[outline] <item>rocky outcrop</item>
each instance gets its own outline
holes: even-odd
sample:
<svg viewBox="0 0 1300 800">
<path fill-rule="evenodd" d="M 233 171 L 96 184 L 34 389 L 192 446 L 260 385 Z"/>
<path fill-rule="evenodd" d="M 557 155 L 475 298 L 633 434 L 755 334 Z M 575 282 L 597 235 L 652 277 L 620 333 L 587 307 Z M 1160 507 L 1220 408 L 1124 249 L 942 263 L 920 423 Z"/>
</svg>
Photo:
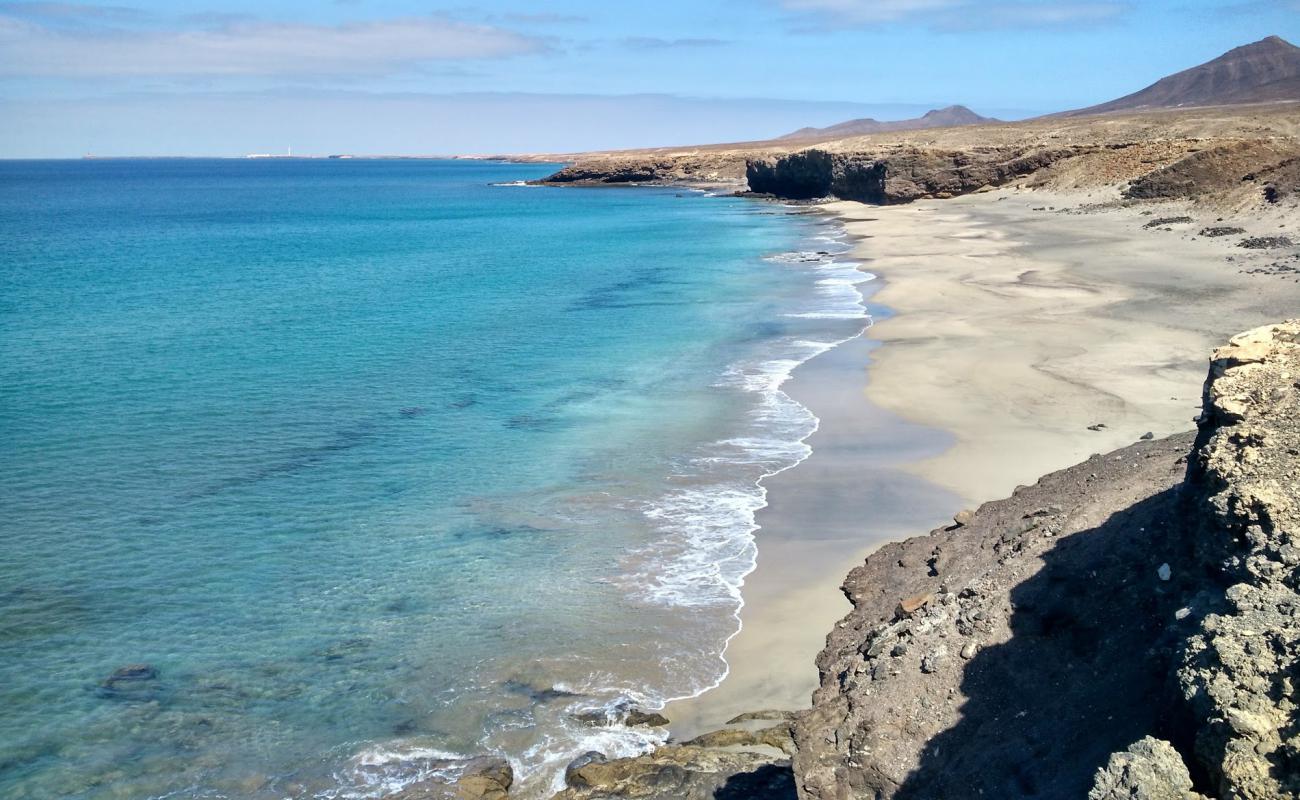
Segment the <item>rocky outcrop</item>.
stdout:
<svg viewBox="0 0 1300 800">
<path fill-rule="evenodd" d="M 1151 200 L 1196 200 L 1229 187 L 1253 188 L 1259 197 L 1270 203 L 1277 203 L 1287 199 L 1300 198 L 1300 143 L 1293 139 L 1263 140 L 1227 142 L 1196 150 L 1166 166 L 1151 172 L 1131 182 L 1124 190 L 1124 196 L 1130 199 Z"/>
<path fill-rule="evenodd" d="M 1177 678 L 1196 722 L 1195 754 L 1223 798 L 1300 798 L 1300 408 L 1300 321 L 1244 332 L 1215 353 L 1205 390 L 1200 439 L 1190 476 L 1206 513 L 1199 530 L 1208 567 L 1228 588 L 1210 587 L 1191 607 L 1204 616 L 1200 631 L 1189 640 Z"/>
<path fill-rule="evenodd" d="M 535 183 L 554 185 L 622 185 L 637 184 L 724 185 L 739 188 L 743 186 L 745 163 L 743 156 L 726 154 L 703 154 L 695 156 L 596 156 L 585 158 Z"/>
<path fill-rule="evenodd" d="M 1084 797 L 1111 756 L 1148 734 L 1172 738 L 1176 692 L 1168 680 L 1176 647 L 1191 625 L 1175 617 L 1192 571 L 1192 554 L 1181 543 L 1181 527 L 1173 524 L 1192 434 L 1143 442 L 1051 475 L 926 536 L 884 546 L 847 577 L 843 589 L 855 608 L 831 633 L 817 663 L 822 677 L 810 711 L 797 722 L 795 769 L 804 797 L 825 800 L 849 798 Z"/>
<path fill-rule="evenodd" d="M 810 710 L 796 720 L 794 769 L 802 797 L 823 800 L 850 798 L 1078 797 L 1107 798 L 1300 798 L 1300 455 L 1300 320 L 1244 333 L 1214 355 L 1198 433 L 1142 442 L 1051 475 L 925 536 L 885 546 L 849 575 L 843 588 L 855 608 L 831 633 L 818 660 L 821 682 Z"/>
<path fill-rule="evenodd" d="M 390 796 L 388 800 L 508 800 L 510 788 L 514 780 L 513 769 L 505 759 L 486 756 L 472 759 L 458 766 L 459 775 L 450 786 L 440 777 L 413 784 Z"/>
<path fill-rule="evenodd" d="M 664 745 L 647 754 L 631 758 L 610 759 L 593 752 L 579 758 L 568 767 L 565 777 L 566 789 L 556 796 L 556 800 L 595 800 L 599 798 L 636 798 L 645 800 L 795 800 L 795 786 L 789 759 L 792 750 L 791 723 L 787 722 L 757 730 L 730 728 L 706 734 L 684 743 Z"/>
<path fill-rule="evenodd" d="M 1087 795 L 1088 800 L 1198 800 L 1204 797 L 1193 791 L 1193 782 L 1180 754 L 1167 742 L 1149 737 L 1145 737 L 1123 752 L 1112 754 L 1105 768 L 1099 770 L 1094 786 Z"/>
<path fill-rule="evenodd" d="M 946 198 L 1004 184 L 1044 168 L 1055 162 L 1085 152 L 1080 147 L 1059 148 L 978 148 L 967 150 L 943 150 L 920 148 L 905 148 L 884 154 L 866 153 L 831 153 L 815 149 L 776 157 L 751 160 L 746 164 L 746 178 L 751 191 L 790 199 L 835 198 L 877 204 L 907 203 L 922 198 Z"/>
</svg>

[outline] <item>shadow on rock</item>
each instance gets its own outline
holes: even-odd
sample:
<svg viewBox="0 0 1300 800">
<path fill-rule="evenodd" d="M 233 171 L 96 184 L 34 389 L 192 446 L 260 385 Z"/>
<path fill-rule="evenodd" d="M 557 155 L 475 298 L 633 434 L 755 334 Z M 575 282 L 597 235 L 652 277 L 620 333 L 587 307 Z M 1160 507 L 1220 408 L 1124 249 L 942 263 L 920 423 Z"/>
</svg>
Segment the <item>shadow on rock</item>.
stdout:
<svg viewBox="0 0 1300 800">
<path fill-rule="evenodd" d="M 1043 555 L 1044 568 L 1011 590 L 1011 640 L 985 648 L 966 664 L 960 688 L 966 697 L 958 724 L 928 742 L 919 764 L 895 794 L 901 800 L 935 800 L 977 797 L 1084 797 L 1112 752 L 1123 750 L 1146 735 L 1169 740 L 1186 752 L 1173 711 L 1180 706 L 1170 675 L 1178 641 L 1191 629 L 1195 615 L 1178 622 L 1175 617 L 1194 562 L 1181 530 L 1179 490 L 1169 489 L 1116 513 L 1099 526 L 1064 538 Z M 1162 563 L 1170 564 L 1170 580 L 1162 580 Z"/>
<path fill-rule="evenodd" d="M 731 776 L 724 785 L 718 788 L 714 793 L 715 800 L 797 800 L 797 793 L 792 769 L 789 765 L 767 764 L 751 772 L 741 773 Z"/>
</svg>

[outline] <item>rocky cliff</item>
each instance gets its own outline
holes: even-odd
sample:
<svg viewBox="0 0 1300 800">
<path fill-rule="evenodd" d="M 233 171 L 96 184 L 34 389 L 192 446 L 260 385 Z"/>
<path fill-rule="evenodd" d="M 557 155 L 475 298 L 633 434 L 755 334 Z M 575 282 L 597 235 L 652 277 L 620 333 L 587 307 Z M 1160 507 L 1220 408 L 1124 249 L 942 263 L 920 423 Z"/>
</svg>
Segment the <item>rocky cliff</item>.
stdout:
<svg viewBox="0 0 1300 800">
<path fill-rule="evenodd" d="M 946 198 L 1004 184 L 1082 152 L 1083 148 L 975 148 L 960 150 L 902 148 L 885 154 L 861 153 L 833 153 L 814 149 L 782 156 L 748 161 L 746 168 L 746 178 L 751 191 L 791 199 L 807 199 L 829 197 L 875 204 L 905 203 L 925 197 Z"/>
<path fill-rule="evenodd" d="M 810 710 L 796 721 L 794 771 L 802 798 L 857 798 L 1071 797 L 1110 798 L 1300 798 L 1300 595 L 1300 320 L 1245 333 L 1214 354 L 1198 434 L 1146 441 L 1053 474 L 925 536 L 884 547 L 848 576 L 843 588 L 855 608 L 831 633 L 818 662 L 822 681 Z"/>
</svg>

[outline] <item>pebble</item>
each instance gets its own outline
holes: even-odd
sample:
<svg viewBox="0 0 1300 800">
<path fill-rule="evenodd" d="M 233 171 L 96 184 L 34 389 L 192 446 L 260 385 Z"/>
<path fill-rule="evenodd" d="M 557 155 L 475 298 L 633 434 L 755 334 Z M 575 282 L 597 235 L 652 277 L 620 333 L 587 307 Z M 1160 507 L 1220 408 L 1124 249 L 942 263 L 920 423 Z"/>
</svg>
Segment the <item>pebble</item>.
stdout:
<svg viewBox="0 0 1300 800">
<path fill-rule="evenodd" d="M 1184 607 L 1177 610 L 1174 615 L 1176 620 L 1182 620 L 1187 618 L 1191 613 L 1191 609 L 1188 607 Z"/>
<path fill-rule="evenodd" d="M 977 645 L 973 642 L 967 642 L 960 652 L 961 658 L 968 660 L 974 657 L 978 650 Z"/>
<path fill-rule="evenodd" d="M 1158 576 L 1161 581 L 1166 581 L 1170 580 L 1172 574 L 1170 565 L 1168 563 L 1164 563 L 1159 566 L 1157 572 Z"/>
</svg>

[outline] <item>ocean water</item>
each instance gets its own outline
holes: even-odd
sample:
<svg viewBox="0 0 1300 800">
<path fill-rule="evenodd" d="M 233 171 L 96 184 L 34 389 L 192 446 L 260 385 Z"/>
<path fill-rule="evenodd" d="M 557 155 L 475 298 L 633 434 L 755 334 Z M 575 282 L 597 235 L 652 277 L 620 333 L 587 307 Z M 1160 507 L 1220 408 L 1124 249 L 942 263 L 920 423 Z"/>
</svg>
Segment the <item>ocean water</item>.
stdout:
<svg viewBox="0 0 1300 800">
<path fill-rule="evenodd" d="M 753 513 L 764 504 L 762 478 L 801 461 L 817 418 L 779 391 L 793 367 L 863 328 L 859 272 L 827 221 L 777 205 L 670 190 L 553 189 L 510 185 L 552 168 L 480 161 L 0 161 L 0 796 L 8 798 L 376 798 L 418 780 L 452 780 L 465 757 L 492 752 L 512 759 L 524 794 L 543 795 L 571 758 L 590 749 L 632 754 L 663 734 L 616 724 L 620 709 L 696 694 L 719 682 L 755 551 Z"/>
</svg>

